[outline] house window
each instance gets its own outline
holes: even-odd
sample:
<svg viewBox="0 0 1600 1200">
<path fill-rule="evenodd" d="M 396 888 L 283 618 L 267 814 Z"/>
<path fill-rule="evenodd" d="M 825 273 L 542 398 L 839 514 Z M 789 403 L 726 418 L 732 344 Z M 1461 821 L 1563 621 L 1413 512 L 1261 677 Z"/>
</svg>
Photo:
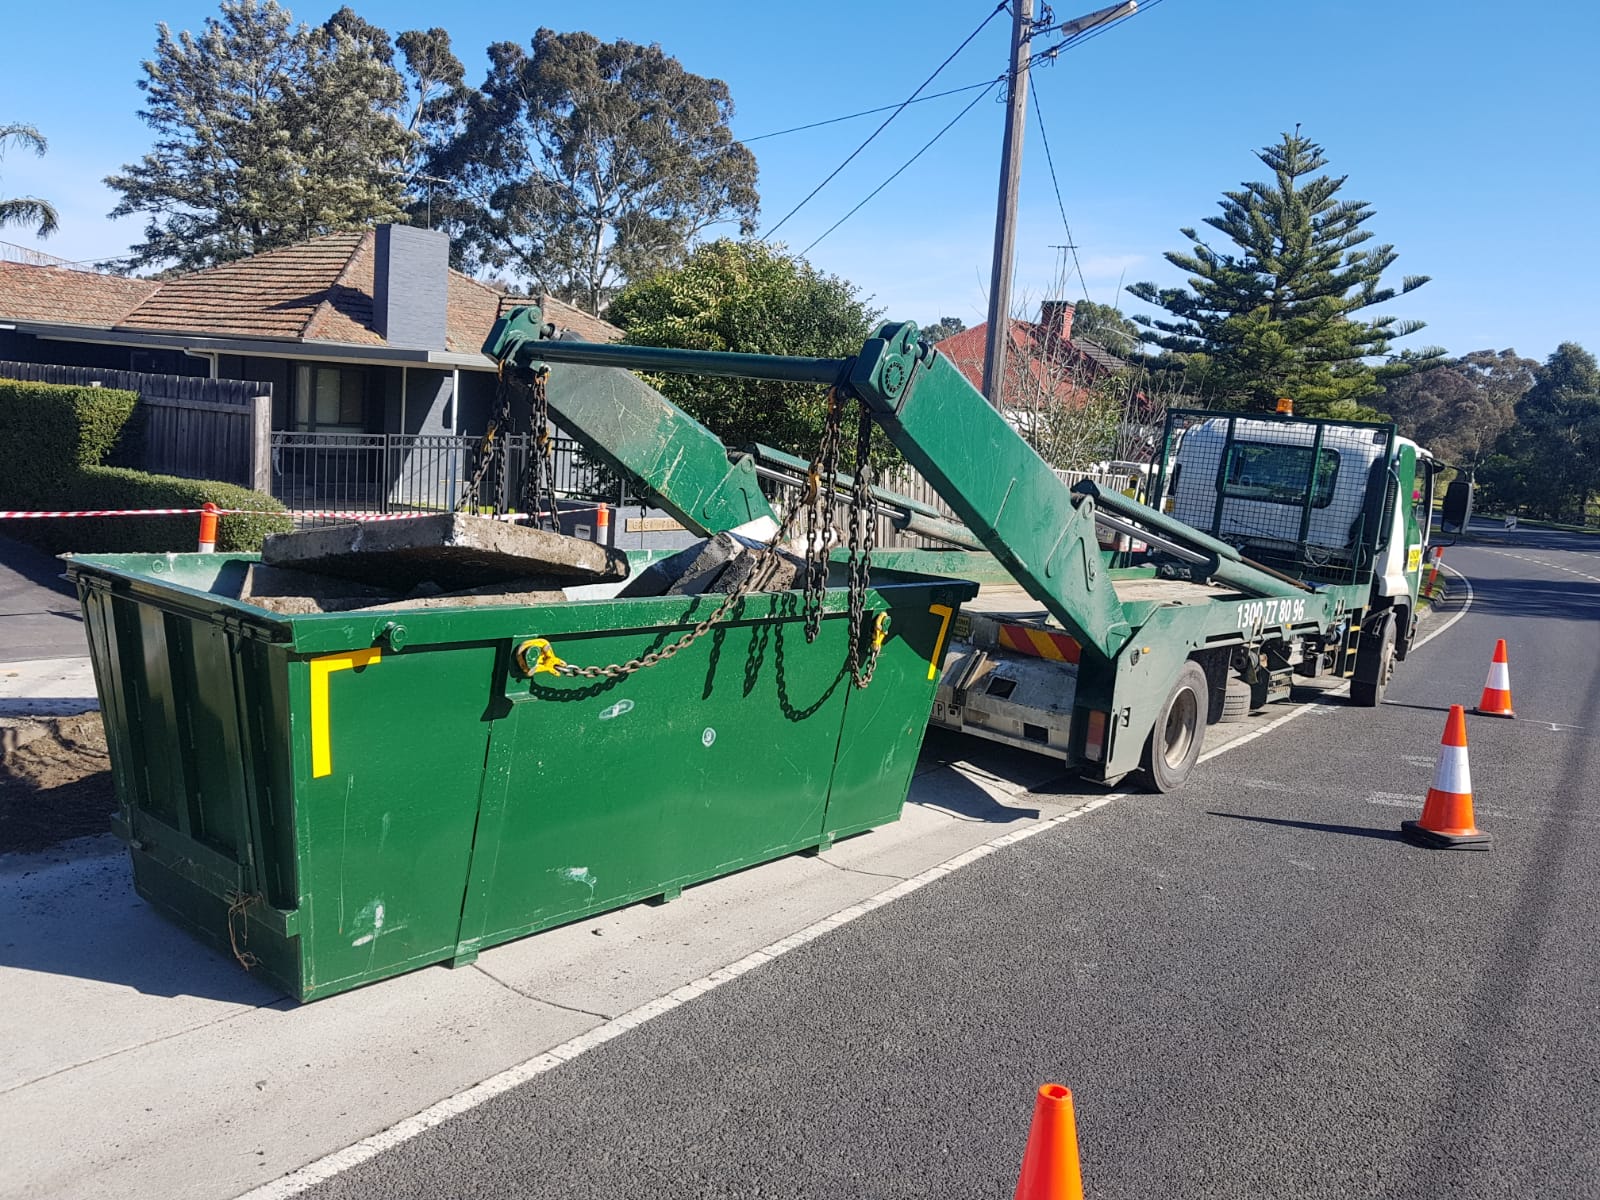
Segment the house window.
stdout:
<svg viewBox="0 0 1600 1200">
<path fill-rule="evenodd" d="M 366 430 L 366 394 L 367 372 L 361 368 L 302 364 L 297 367 L 295 398 L 295 427 L 300 430 L 319 430 L 360 433 Z"/>
</svg>

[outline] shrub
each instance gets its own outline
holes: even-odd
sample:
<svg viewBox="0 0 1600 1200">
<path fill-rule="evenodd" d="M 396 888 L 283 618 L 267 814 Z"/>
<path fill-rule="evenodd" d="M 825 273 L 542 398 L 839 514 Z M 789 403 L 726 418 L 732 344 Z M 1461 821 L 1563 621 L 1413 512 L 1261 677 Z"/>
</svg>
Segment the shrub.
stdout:
<svg viewBox="0 0 1600 1200">
<path fill-rule="evenodd" d="M 100 465 L 115 447 L 135 408 L 138 396 L 130 391 L 0 380 L 0 504 L 9 507 L 48 507 L 77 470 Z"/>
<path fill-rule="evenodd" d="M 113 451 L 134 409 L 137 397 L 130 392 L 0 380 L 0 507 L 100 509 L 197 508 L 210 501 L 222 508 L 254 510 L 251 515 L 224 516 L 219 523 L 217 550 L 228 552 L 258 551 L 265 534 L 290 530 L 291 523 L 280 502 L 254 490 L 219 481 L 195 480 L 98 465 Z M 199 517 L 191 514 L 166 517 L 35 519 L 4 522 L 3 533 L 53 552 L 192 551 L 197 543 Z"/>
</svg>

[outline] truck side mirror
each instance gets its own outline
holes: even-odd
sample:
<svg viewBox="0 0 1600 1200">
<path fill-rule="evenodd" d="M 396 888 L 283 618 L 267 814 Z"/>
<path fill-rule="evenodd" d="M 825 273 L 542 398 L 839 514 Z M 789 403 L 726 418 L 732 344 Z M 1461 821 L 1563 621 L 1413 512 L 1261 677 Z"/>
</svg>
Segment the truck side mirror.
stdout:
<svg viewBox="0 0 1600 1200">
<path fill-rule="evenodd" d="M 1471 518 L 1474 486 L 1471 481 L 1457 478 L 1448 485 L 1443 503 L 1441 515 L 1441 525 L 1447 531 L 1464 532 Z"/>
</svg>

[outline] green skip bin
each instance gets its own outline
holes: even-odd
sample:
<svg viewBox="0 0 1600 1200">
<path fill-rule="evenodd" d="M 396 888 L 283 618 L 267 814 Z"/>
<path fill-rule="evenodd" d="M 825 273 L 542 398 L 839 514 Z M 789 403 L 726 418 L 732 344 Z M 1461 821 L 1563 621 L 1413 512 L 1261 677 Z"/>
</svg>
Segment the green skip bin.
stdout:
<svg viewBox="0 0 1600 1200">
<path fill-rule="evenodd" d="M 749 594 L 722 624 L 671 658 L 613 681 L 536 672 L 535 638 L 572 665 L 621 664 L 677 640 L 713 610 L 720 596 L 569 600 L 539 604 L 282 614 L 239 599 L 253 556 L 187 555 L 78 556 L 67 566 L 82 601 L 119 799 L 118 832 L 130 846 L 136 890 L 162 913 L 304 1002 L 436 962 L 467 963 L 483 948 L 891 822 L 899 817 L 929 716 L 946 639 L 974 584 L 877 568 L 865 597 L 869 616 L 887 613 L 887 632 L 870 686 L 858 690 L 846 670 L 849 630 L 845 587 L 828 588 L 818 639 L 806 642 L 800 591 Z"/>
</svg>

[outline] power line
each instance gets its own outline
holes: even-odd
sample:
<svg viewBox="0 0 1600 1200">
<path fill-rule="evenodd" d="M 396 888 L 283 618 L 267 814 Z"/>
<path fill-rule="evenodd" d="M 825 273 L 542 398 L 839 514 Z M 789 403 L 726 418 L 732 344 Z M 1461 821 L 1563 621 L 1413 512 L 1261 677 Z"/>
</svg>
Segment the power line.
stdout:
<svg viewBox="0 0 1600 1200">
<path fill-rule="evenodd" d="M 1035 114 L 1046 156 L 1050 176 L 1067 240 L 1066 246 L 1070 251 L 1085 299 L 1089 299 L 1086 284 L 1078 257 L 1076 244 L 1072 234 L 1065 210 L 1042 112 L 1036 89 L 1030 73 L 1028 81 Z"/>
<path fill-rule="evenodd" d="M 802 257 L 863 207 L 907 169 L 994 89 L 1002 81 L 996 80 L 990 83 L 986 89 L 975 97 L 909 159 L 871 192 L 802 251 Z"/>
<path fill-rule="evenodd" d="M 809 130 L 847 121 L 901 107 L 891 104 L 790 128 L 751 137 L 738 139 L 746 144 L 757 141 Z M 914 98 L 906 103 L 922 103 L 963 93 L 992 85 L 994 81 L 989 80 Z"/>
<path fill-rule="evenodd" d="M 1006 0 L 1002 0 L 995 8 L 922 83 L 906 100 L 899 104 L 871 135 L 854 150 L 820 183 L 790 211 L 765 233 L 764 238 L 769 239 L 834 178 L 892 122 L 966 47 L 1006 5 Z"/>
<path fill-rule="evenodd" d="M 1143 0 L 1138 9 L 1115 19 L 1092 27 L 1080 33 L 1071 35 L 1058 44 L 1032 56 L 1031 65 L 1037 65 L 1046 60 L 1052 60 L 1064 50 L 1074 48 L 1107 32 L 1111 29 L 1150 11 L 1161 4 L 1165 0 Z"/>
</svg>

